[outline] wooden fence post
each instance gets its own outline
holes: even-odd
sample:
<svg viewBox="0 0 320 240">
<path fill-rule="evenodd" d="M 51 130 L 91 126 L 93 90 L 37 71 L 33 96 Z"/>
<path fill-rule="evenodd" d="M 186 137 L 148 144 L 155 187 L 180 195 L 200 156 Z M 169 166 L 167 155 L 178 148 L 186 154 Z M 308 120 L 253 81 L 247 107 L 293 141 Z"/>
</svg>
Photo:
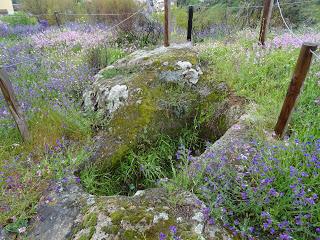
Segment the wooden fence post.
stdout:
<svg viewBox="0 0 320 240">
<path fill-rule="evenodd" d="M 56 10 L 54 13 L 54 14 L 56 22 L 59 28 L 61 27 L 61 22 L 60 21 L 59 14 Z"/>
<path fill-rule="evenodd" d="M 166 47 L 170 46 L 169 39 L 169 10 L 170 12 L 169 0 L 164 0 L 164 19 L 165 17 L 164 22 L 164 46 Z"/>
<path fill-rule="evenodd" d="M 24 116 L 20 107 L 14 95 L 13 87 L 12 86 L 10 82 L 9 77 L 6 72 L 2 69 L 0 67 L 0 87 L 3 94 L 8 107 L 16 123 L 24 141 L 26 141 L 30 140 L 30 136 L 26 122 Z"/>
<path fill-rule="evenodd" d="M 274 4 L 274 0 L 266 0 L 264 1 L 264 5 L 263 12 L 261 22 L 261 26 L 259 38 L 259 42 L 263 47 L 265 44 L 265 42 L 266 36 L 270 22 L 272 14 L 273 4 Z"/>
<path fill-rule="evenodd" d="M 192 34 L 193 20 L 193 16 L 194 8 L 193 6 L 189 6 L 188 21 L 188 26 L 187 41 L 191 41 L 192 39 Z"/>
<path fill-rule="evenodd" d="M 313 55 L 311 51 L 315 51 L 317 48 L 317 44 L 309 43 L 303 43 L 300 53 L 292 79 L 288 89 L 286 97 L 284 101 L 283 106 L 276 125 L 275 130 L 276 135 L 282 138 L 284 135 L 289 122 L 297 99 L 299 95 L 305 79 L 310 68 L 311 63 Z"/>
</svg>

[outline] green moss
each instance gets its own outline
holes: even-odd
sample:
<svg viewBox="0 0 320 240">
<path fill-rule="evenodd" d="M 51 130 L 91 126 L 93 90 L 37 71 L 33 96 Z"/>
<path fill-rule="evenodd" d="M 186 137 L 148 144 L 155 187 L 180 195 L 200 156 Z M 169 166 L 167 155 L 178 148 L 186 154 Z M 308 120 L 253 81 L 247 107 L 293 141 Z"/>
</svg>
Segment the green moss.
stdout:
<svg viewBox="0 0 320 240">
<path fill-rule="evenodd" d="M 195 65 L 199 62 L 195 53 L 191 51 L 179 50 L 174 51 L 154 58 L 151 66 L 144 69 L 130 79 L 127 84 L 129 89 L 141 89 L 140 93 L 132 94 L 128 100 L 128 103 L 113 115 L 108 124 L 109 130 L 106 147 L 103 153 L 104 159 L 101 159 L 99 168 L 100 170 L 98 180 L 105 181 L 98 184 L 103 188 L 113 190 L 109 191 L 103 190 L 97 193 L 102 194 L 102 191 L 116 193 L 129 194 L 133 193 L 136 189 L 147 187 L 152 187 L 152 183 L 155 179 L 149 179 L 138 171 L 139 167 L 133 161 L 143 164 L 142 160 L 149 158 L 145 154 L 150 149 L 157 149 L 160 140 L 165 136 L 171 144 L 173 139 L 192 139 L 187 143 L 195 150 L 201 150 L 204 144 L 196 142 L 203 136 L 208 137 L 204 134 L 210 133 L 209 139 L 203 138 L 210 141 L 217 139 L 215 137 L 216 132 L 210 131 L 212 126 L 206 124 L 213 120 L 218 105 L 225 97 L 224 93 L 213 91 L 214 85 L 209 77 L 201 78 L 198 84 L 194 87 L 172 83 L 165 83 L 159 79 L 159 67 L 162 68 L 174 69 L 177 61 L 188 61 Z M 154 154 L 151 150 L 149 160 L 155 156 L 160 156 L 167 165 L 158 163 L 162 161 L 155 160 L 156 165 L 149 169 L 149 176 L 160 174 L 159 177 L 170 176 L 170 169 L 167 169 L 169 156 Z M 114 222 L 118 223 L 118 219 L 123 219 L 120 213 L 116 212 L 114 218 Z M 216 127 L 219 129 L 224 127 L 225 121 L 220 121 Z M 105 177 L 107 172 L 107 176 L 112 176 L 112 181 L 107 181 Z M 108 187 L 113 182 L 119 183 L 119 179 L 121 184 Z M 163 62 L 168 62 L 168 66 L 163 66 Z M 132 219 L 128 219 L 133 222 L 141 220 Z M 121 73 L 128 71 L 125 67 Z M 198 132 L 206 133 L 199 136 Z M 192 133 L 197 129 L 196 135 Z M 173 140 L 173 145 L 177 144 Z M 207 91 L 209 94 L 204 96 Z M 140 103 L 137 104 L 138 99 Z M 191 146 L 193 144 L 198 146 Z M 202 127 L 201 131 L 198 130 Z"/>
<path fill-rule="evenodd" d="M 123 236 L 121 236 L 123 240 L 132 240 L 137 239 L 135 240 L 140 240 L 144 239 L 142 234 L 134 230 L 127 230 L 122 234 L 121 235 Z"/>
<path fill-rule="evenodd" d="M 82 235 L 79 239 L 80 240 L 90 240 L 89 236 L 86 234 Z"/>
<path fill-rule="evenodd" d="M 122 72 L 118 69 L 114 68 L 110 69 L 109 69 L 102 72 L 102 76 L 106 79 L 112 78 L 116 76 L 120 73 Z"/>
<path fill-rule="evenodd" d="M 102 71 L 101 75 L 102 73 L 103 78 L 108 79 L 112 78 L 119 75 L 124 76 L 128 76 L 126 75 L 132 74 L 136 72 L 137 72 L 138 68 L 137 67 L 133 67 L 131 68 L 112 68 Z"/>
<path fill-rule="evenodd" d="M 174 65 L 179 61 L 187 61 L 191 63 L 193 65 L 197 65 L 198 63 L 198 61 L 197 54 L 190 49 L 190 51 L 186 52 L 185 49 L 175 49 L 177 50 L 170 51 L 170 53 L 169 54 L 165 54 L 158 57 L 157 58 L 157 62 L 162 62 L 160 63 L 167 62 L 170 64 L 168 65 Z"/>
<path fill-rule="evenodd" d="M 102 231 L 106 233 L 107 234 L 117 234 L 119 232 L 120 228 L 118 225 L 114 225 L 110 226 L 106 226 L 102 227 Z"/>
<path fill-rule="evenodd" d="M 92 213 L 88 214 L 85 218 L 83 222 L 83 228 L 88 228 L 94 226 L 96 226 L 97 222 L 97 213 Z"/>
<path fill-rule="evenodd" d="M 110 215 L 112 222 L 115 225 L 119 225 L 123 219 L 123 221 L 127 221 L 134 225 L 138 223 L 142 220 L 145 219 L 148 224 L 152 222 L 153 218 L 153 215 L 150 213 L 146 212 L 144 208 L 140 208 L 142 209 L 133 209 L 121 210 L 114 212 L 111 214 Z"/>
<path fill-rule="evenodd" d="M 171 86 L 157 81 L 158 73 L 154 68 L 161 66 L 163 62 L 169 62 L 167 67 L 173 70 L 177 61 L 188 61 L 193 64 L 197 64 L 197 57 L 195 53 L 191 51 L 186 53 L 186 50 L 175 50 L 169 54 L 165 54 L 156 58 L 152 66 L 149 70 L 145 70 L 136 76 L 128 83 L 128 87 L 140 88 L 143 92 L 138 96 L 133 96 L 130 103 L 122 108 L 121 110 L 115 113 L 109 124 L 110 129 L 112 129 L 111 135 L 117 139 L 121 139 L 121 143 L 117 145 L 111 157 L 107 154 L 108 158 L 103 161 L 103 169 L 115 168 L 124 157 L 128 154 L 129 150 L 134 148 L 139 143 L 139 139 L 142 134 L 148 133 L 151 142 L 157 140 L 153 138 L 157 132 L 165 130 L 167 135 L 173 133 L 177 137 L 180 128 L 185 126 L 187 121 L 192 118 L 187 116 L 194 107 L 188 105 L 193 102 L 195 104 L 199 94 L 193 89 L 189 87 Z M 102 74 L 106 77 L 110 77 L 109 71 L 113 74 L 128 72 L 128 69 L 111 69 Z M 134 103 L 142 98 L 142 104 Z M 181 119 L 181 122 L 177 121 L 177 117 Z M 189 119 L 182 119 L 186 117 Z"/>
<path fill-rule="evenodd" d="M 110 214 L 110 216 L 111 220 L 114 225 L 118 225 L 120 224 L 122 219 L 123 219 L 125 212 L 125 211 L 118 210 L 120 211 L 116 211 Z"/>
<path fill-rule="evenodd" d="M 96 229 L 93 225 L 91 228 L 90 226 L 89 239 L 91 239 L 94 234 L 96 230 Z"/>
<path fill-rule="evenodd" d="M 189 231 L 182 231 L 180 234 L 181 238 L 185 240 L 198 240 L 199 238 L 199 236 L 195 234 L 193 234 Z M 223 239 L 222 237 L 221 239 Z"/>
<path fill-rule="evenodd" d="M 173 218 L 169 218 L 168 220 L 162 220 L 157 223 L 147 230 L 145 232 L 146 239 L 149 240 L 158 239 L 159 235 L 161 232 L 167 234 L 168 236 L 169 232 L 169 227 L 177 224 Z"/>
</svg>

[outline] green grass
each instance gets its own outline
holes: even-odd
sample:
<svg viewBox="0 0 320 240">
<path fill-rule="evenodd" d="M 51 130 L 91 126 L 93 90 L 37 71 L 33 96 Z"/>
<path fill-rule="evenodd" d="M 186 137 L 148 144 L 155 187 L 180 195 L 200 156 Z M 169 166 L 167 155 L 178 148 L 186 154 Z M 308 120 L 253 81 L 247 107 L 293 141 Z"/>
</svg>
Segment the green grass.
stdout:
<svg viewBox="0 0 320 240">
<path fill-rule="evenodd" d="M 175 154 L 180 146 L 184 146 L 184 149 L 191 149 L 195 150 L 201 147 L 201 140 L 199 137 L 199 132 L 192 129 L 184 129 L 179 139 L 173 139 L 168 136 L 159 134 L 156 141 L 152 143 L 147 139 L 143 140 L 136 148 L 131 150 L 121 161 L 119 166 L 113 170 L 100 172 L 98 166 L 92 166 L 87 168 L 81 172 L 81 179 L 84 186 L 90 193 L 101 195 L 116 195 L 114 194 L 130 195 L 134 194 L 137 190 L 155 187 L 158 180 L 170 177 L 176 174 L 177 170 L 175 169 L 177 164 Z"/>
<path fill-rule="evenodd" d="M 21 12 L 15 12 L 15 14 L 14 15 L 2 16 L 0 17 L 0 21 L 1 21 L 8 24 L 12 26 L 19 25 L 34 25 L 37 23 L 37 19 L 35 17 L 31 17 L 26 14 L 27 13 Z"/>
<path fill-rule="evenodd" d="M 22 103 L 26 102 L 32 105 L 32 109 L 26 112 L 26 117 L 32 140 L 28 142 L 23 142 L 12 118 L 0 119 L 0 207 L 0 227 L 6 226 L 6 231 L 15 232 L 33 217 L 36 213 L 35 207 L 43 193 L 53 181 L 60 181 L 80 164 L 87 159 L 90 152 L 84 150 L 85 146 L 92 144 L 91 139 L 96 126 L 101 125 L 102 119 L 98 114 L 90 113 L 84 114 L 80 108 L 79 104 L 82 100 L 83 89 L 89 84 L 89 79 L 77 80 L 81 78 L 82 73 L 79 65 L 85 63 L 90 64 L 89 60 L 90 55 L 79 46 L 68 49 L 61 55 L 61 49 L 65 46 L 57 46 L 43 50 L 47 61 L 52 62 L 50 68 L 43 63 L 44 59 L 37 61 L 35 65 L 21 64 L 17 66 L 16 73 L 12 77 L 13 84 L 19 87 L 18 101 Z M 120 49 L 101 46 L 95 56 L 100 69 L 124 56 L 124 52 Z M 25 38 L 11 36 L 1 39 L 7 48 L 14 47 L 29 40 Z M 45 84 L 61 84 L 49 79 L 53 77 L 64 79 L 73 79 L 74 83 L 62 85 L 63 91 L 53 90 Z M 36 99 L 30 95 L 28 90 L 33 90 L 38 93 Z M 59 101 L 67 101 L 68 104 L 71 98 L 74 102 L 66 106 Z M 68 67 L 60 62 L 71 64 Z M 34 72 L 36 67 L 36 74 L 29 74 Z M 30 49 L 31 56 L 34 50 Z M 0 102 L 1 108 L 4 103 Z"/>
<path fill-rule="evenodd" d="M 80 145 L 88 143 L 88 139 L 91 135 L 90 121 L 70 109 L 64 115 L 63 113 L 48 109 L 46 111 L 40 112 L 31 117 L 28 123 L 32 137 L 31 142 L 22 143 L 18 130 L 14 127 L 0 128 L 0 159 L 3 159 L 0 163 L 1 174 L 0 177 L 0 204 L 6 209 L 0 216 L 0 225 L 7 225 L 10 218 L 14 217 L 21 221 L 28 220 L 35 212 L 35 206 L 43 191 L 47 188 L 50 181 L 54 179 L 59 180 L 66 174 L 66 170 L 75 168 L 79 164 L 86 159 L 87 154 Z M 11 229 L 13 225 L 9 224 L 7 228 Z"/>
<path fill-rule="evenodd" d="M 6 210 L 0 216 L 0 225 L 5 227 L 6 231 L 17 232 L 36 212 L 35 207 L 43 191 L 46 190 L 51 180 L 59 181 L 80 164 L 85 161 L 90 153 L 82 146 L 91 143 L 90 139 L 93 134 L 92 127 L 101 125 L 103 118 L 92 115 L 83 115 L 78 107 L 72 106 L 67 109 L 56 109 L 49 106 L 45 98 L 55 99 L 60 97 L 59 93 L 44 93 L 42 98 L 33 101 L 33 106 L 40 110 L 28 115 L 28 122 L 33 140 L 27 143 L 23 143 L 16 128 L 12 124 L 12 119 L 0 121 L 5 127 L 0 129 L 0 190 L 0 206 Z M 236 43 L 225 44 L 217 43 L 217 47 L 205 47 L 200 54 L 201 63 L 207 67 L 214 81 L 227 83 L 237 95 L 243 96 L 251 102 L 248 109 L 256 120 L 253 126 L 253 132 L 258 132 L 264 136 L 264 131 L 272 131 L 280 111 L 294 68 L 300 50 L 292 50 L 280 49 L 269 51 L 258 50 L 263 57 L 257 55 L 257 49 L 252 49 L 253 42 L 240 37 Z M 203 184 L 201 173 L 191 179 L 188 170 L 189 163 L 188 156 L 188 149 L 196 150 L 203 148 L 196 122 L 193 126 L 183 130 L 179 138 L 173 139 L 164 135 L 158 135 L 155 142 L 150 143 L 147 138 L 138 146 L 130 151 L 121 162 L 117 169 L 102 173 L 97 165 L 90 167 L 81 172 L 81 179 L 84 186 L 91 193 L 102 195 L 125 194 L 133 194 L 136 190 L 156 186 L 157 180 L 168 177 L 172 178 L 167 187 L 173 189 L 182 188 L 197 192 L 199 187 Z M 320 138 L 320 108 L 314 101 L 320 96 L 319 85 L 319 79 L 316 75 L 320 70 L 320 64 L 315 62 L 312 66 L 289 127 L 290 132 L 302 141 L 307 140 L 312 136 Z M 65 56 L 65 61 L 77 63 L 84 60 L 100 69 L 111 64 L 119 58 L 124 56 L 124 52 L 120 49 L 113 49 L 102 47 L 93 50 L 85 56 L 79 55 L 81 48 L 75 48 L 69 56 Z M 16 79 L 16 83 L 25 82 L 29 87 L 36 83 L 40 88 L 46 81 L 49 75 L 45 66 L 35 79 L 29 73 L 30 69 L 23 69 L 18 67 L 20 77 Z M 196 28 L 203 28 L 211 24 L 213 14 L 217 22 L 221 17 L 221 5 L 207 10 L 205 16 L 196 24 Z M 286 169 L 291 165 L 298 166 L 300 158 L 295 158 L 296 154 L 282 152 L 277 156 L 281 162 L 281 168 Z M 186 27 L 187 18 L 185 9 L 172 9 L 178 25 L 182 28 Z M 72 86 L 70 90 L 72 98 L 80 101 L 82 86 Z M 119 73 L 116 68 L 102 74 L 106 77 L 111 77 Z M 287 176 L 279 179 L 275 184 L 276 188 L 282 188 L 281 182 L 288 182 Z M 57 59 L 61 56 L 53 49 L 48 56 L 53 59 Z M 175 161 L 175 154 L 178 149 L 182 156 L 180 161 Z M 2 41 L 10 41 L 13 46 L 19 39 L 10 38 Z M 229 202 L 229 207 L 237 211 L 237 206 Z M 273 212 L 278 211 L 277 216 L 281 215 L 283 210 L 274 208 Z M 246 211 L 238 207 L 239 215 Z M 9 179 L 13 183 L 9 186 L 5 181 Z M 239 195 L 235 188 L 234 197 Z M 272 175 L 281 176 L 280 172 Z M 315 182 L 309 182 L 313 187 Z M 12 218 L 18 219 L 12 223 Z M 254 204 L 252 208 L 258 207 Z"/>
<path fill-rule="evenodd" d="M 256 120 L 254 128 L 261 132 L 265 130 L 271 131 L 275 125 L 289 85 L 299 53 L 299 49 L 295 50 L 288 50 L 280 49 L 269 52 L 260 49 L 260 53 L 264 57 L 258 57 L 257 52 L 250 50 L 251 41 L 243 44 L 218 45 L 218 47 L 205 49 L 201 54 L 201 61 L 209 67 L 213 77 L 219 81 L 228 83 L 237 94 L 246 98 L 256 105 L 252 110 Z M 297 137 L 307 139 L 311 134 L 319 138 L 320 111 L 315 102 L 320 93 L 316 73 L 320 71 L 320 63 L 314 62 L 309 73 L 292 119 L 289 128 Z"/>
</svg>

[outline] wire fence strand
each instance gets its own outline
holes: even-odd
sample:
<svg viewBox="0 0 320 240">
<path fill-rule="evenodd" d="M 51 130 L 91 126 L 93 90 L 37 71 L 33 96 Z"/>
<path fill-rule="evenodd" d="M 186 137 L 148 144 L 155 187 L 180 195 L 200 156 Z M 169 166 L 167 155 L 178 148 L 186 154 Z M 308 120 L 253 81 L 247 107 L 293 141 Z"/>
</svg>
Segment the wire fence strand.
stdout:
<svg viewBox="0 0 320 240">
<path fill-rule="evenodd" d="M 89 13 L 85 14 L 69 13 L 58 13 L 59 15 L 72 16 L 121 16 L 133 14 L 135 13 L 122 13 L 116 14 L 118 13 L 103 14 L 104 13 L 98 14 L 100 13 L 95 14 L 91 14 Z"/>
<path fill-rule="evenodd" d="M 144 7 L 138 11 L 132 14 L 128 17 L 116 24 L 107 29 L 108 33 L 109 32 L 120 26 L 122 24 L 135 16 L 141 13 L 145 10 Z M 18 65 L 29 62 L 34 62 L 39 59 L 35 59 L 25 58 L 25 60 L 20 62 L 8 65 L 5 64 L 1 65 L 0 64 L 0 68 L 4 68 L 3 69 L 17 66 Z M 45 34 L 41 32 L 45 38 L 46 41 L 50 41 L 50 39 L 45 36 Z M 37 34 L 36 35 L 37 37 Z"/>
<path fill-rule="evenodd" d="M 288 30 L 295 39 L 301 43 L 299 44 L 303 44 L 303 42 L 293 31 L 291 27 L 290 27 L 285 19 L 280 3 L 280 0 L 277 0 L 277 4 L 276 4 L 279 10 L 281 18 L 284 24 Z M 314 51 L 310 50 L 313 55 L 318 59 L 316 60 L 320 60 L 320 55 L 319 55 Z"/>
<path fill-rule="evenodd" d="M 255 9 L 264 8 L 264 6 L 262 5 L 255 5 L 251 6 L 226 6 L 226 8 L 231 9 L 249 9 L 253 8 Z M 289 3 L 285 3 L 281 4 L 282 6 L 299 5 L 303 4 L 312 3 L 316 2 L 318 0 L 309 0 L 307 1 L 298 1 Z M 205 6 L 198 4 L 192 6 L 202 8 L 204 9 L 211 8 L 211 6 Z"/>
</svg>

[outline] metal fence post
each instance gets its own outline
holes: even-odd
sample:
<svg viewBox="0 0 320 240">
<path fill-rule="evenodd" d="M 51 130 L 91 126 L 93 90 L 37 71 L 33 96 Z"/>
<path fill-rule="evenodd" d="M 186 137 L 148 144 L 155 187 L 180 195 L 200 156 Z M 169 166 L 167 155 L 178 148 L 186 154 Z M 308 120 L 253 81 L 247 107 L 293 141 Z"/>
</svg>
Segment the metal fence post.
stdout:
<svg viewBox="0 0 320 240">
<path fill-rule="evenodd" d="M 187 41 L 191 41 L 192 39 L 192 34 L 193 20 L 193 16 L 194 8 L 193 6 L 189 6 L 188 19 L 188 26 Z"/>
<path fill-rule="evenodd" d="M 164 22 L 164 46 L 166 47 L 170 46 L 169 37 L 169 13 L 170 9 L 169 2 L 171 1 L 167 0 L 164 0 L 164 19 L 165 17 Z"/>
</svg>

